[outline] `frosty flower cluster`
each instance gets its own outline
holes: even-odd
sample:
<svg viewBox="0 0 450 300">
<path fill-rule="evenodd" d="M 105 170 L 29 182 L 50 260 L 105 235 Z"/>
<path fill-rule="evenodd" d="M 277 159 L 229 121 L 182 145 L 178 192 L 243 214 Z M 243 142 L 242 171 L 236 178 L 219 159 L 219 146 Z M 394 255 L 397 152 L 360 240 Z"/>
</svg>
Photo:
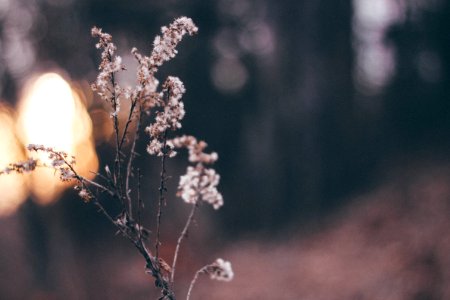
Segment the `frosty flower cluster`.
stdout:
<svg viewBox="0 0 450 300">
<path fill-rule="evenodd" d="M 76 175 L 73 170 L 71 166 L 75 164 L 75 159 L 73 156 L 69 156 L 66 152 L 62 151 L 57 151 L 50 147 L 46 147 L 42 145 L 30 144 L 26 147 L 29 151 L 42 152 L 48 153 L 48 158 L 50 161 L 50 167 L 54 168 L 55 170 L 59 172 L 60 178 L 63 181 L 68 181 L 72 179 L 76 179 Z"/>
<path fill-rule="evenodd" d="M 38 161 L 32 158 L 29 158 L 28 160 L 20 162 L 14 163 L 9 164 L 7 167 L 2 170 L 0 170 L 0 175 L 6 174 L 10 174 L 11 172 L 15 172 L 20 174 L 34 171 L 37 165 Z"/>
<path fill-rule="evenodd" d="M 217 187 L 220 177 L 215 171 L 214 169 L 206 168 L 200 164 L 195 167 L 189 166 L 186 174 L 180 177 L 178 191 L 177 195 L 183 199 L 187 203 L 196 204 L 200 199 L 212 205 L 215 209 L 219 209 L 223 204 L 223 196 L 218 192 Z"/>
<path fill-rule="evenodd" d="M 188 33 L 190 35 L 197 33 L 198 29 L 190 18 L 182 17 L 177 19 L 168 27 L 164 26 L 161 28 L 162 36 L 156 36 L 153 43 L 154 47 L 150 57 L 150 64 L 152 68 L 150 71 L 154 73 L 156 71 L 156 67 L 162 65 L 164 61 L 167 61 L 174 57 L 178 53 L 176 47 L 181 40 L 184 35 Z"/>
<path fill-rule="evenodd" d="M 68 181 L 72 179 L 76 179 L 76 175 L 73 170 L 71 166 L 75 163 L 75 159 L 73 156 L 69 156 L 66 152 L 62 151 L 57 151 L 50 147 L 45 147 L 42 145 L 30 144 L 26 147 L 30 151 L 40 152 L 44 152 L 48 153 L 48 157 L 50 164 L 48 165 L 39 161 L 38 159 L 30 158 L 24 161 L 10 164 L 4 169 L 0 171 L 0 175 L 4 174 L 8 174 L 12 172 L 21 173 L 31 172 L 35 170 L 37 166 L 41 166 L 50 167 L 56 170 L 59 174 L 61 181 Z"/>
<path fill-rule="evenodd" d="M 209 274 L 211 279 L 215 280 L 226 281 L 230 281 L 234 278 L 234 273 L 231 266 L 231 263 L 220 258 L 218 258 L 215 262 L 205 267 L 204 271 L 208 274 Z"/>
<path fill-rule="evenodd" d="M 203 141 L 199 141 L 193 136 L 184 135 L 167 141 L 170 148 L 185 148 L 188 150 L 190 162 L 196 164 L 195 166 L 188 166 L 186 174 L 180 177 L 177 195 L 183 199 L 187 203 L 196 204 L 200 200 L 210 204 L 216 209 L 219 209 L 223 204 L 223 196 L 218 192 L 217 188 L 220 179 L 220 175 L 216 173 L 214 169 L 205 167 L 205 164 L 213 164 L 218 158 L 217 152 L 207 153 L 203 152 L 207 146 L 207 143 Z"/>
<path fill-rule="evenodd" d="M 97 92 L 102 99 L 110 102 L 114 101 L 114 115 L 117 115 L 120 108 L 119 98 L 118 96 L 123 92 L 119 86 L 114 81 L 114 73 L 124 69 L 121 57 L 115 55 L 116 47 L 112 42 L 112 35 L 102 32 L 102 29 L 93 26 L 91 33 L 93 37 L 99 37 L 99 42 L 95 45 L 99 49 L 103 49 L 101 56 L 102 61 L 99 66 L 100 73 L 99 71 L 96 82 L 91 86 L 93 90 Z"/>
<path fill-rule="evenodd" d="M 151 138 L 150 142 L 147 148 L 148 154 L 162 156 L 164 151 L 164 145 L 163 140 L 167 130 L 175 130 L 181 127 L 181 121 L 185 116 L 184 104 L 181 100 L 182 96 L 185 92 L 184 84 L 176 77 L 169 76 L 163 85 L 163 91 L 167 96 L 167 102 L 163 102 L 164 110 L 156 113 L 155 122 L 151 124 L 146 128 L 146 132 L 148 132 Z"/>
<path fill-rule="evenodd" d="M 203 141 L 198 141 L 194 136 L 182 135 L 184 136 L 177 137 L 169 141 L 168 144 L 173 148 L 186 148 L 189 153 L 189 162 L 193 163 L 212 164 L 217 161 L 219 155 L 215 152 L 208 154 L 203 151 L 207 147 L 207 143 Z"/>
<path fill-rule="evenodd" d="M 190 18 L 182 17 L 175 20 L 169 27 L 164 26 L 161 28 L 162 36 L 156 36 L 153 43 L 153 49 L 150 56 L 145 56 L 139 53 L 137 49 L 133 47 L 132 52 L 139 64 L 138 71 L 137 73 L 139 85 L 136 90 L 145 101 L 144 106 L 148 109 L 161 105 L 163 93 L 158 93 L 157 89 L 159 82 L 154 76 L 160 66 L 166 61 L 168 61 L 177 54 L 176 48 L 179 43 L 186 34 L 192 35 L 197 33 L 198 29 Z M 179 94 L 176 90 L 174 93 Z M 182 85 L 181 81 L 178 80 Z"/>
</svg>

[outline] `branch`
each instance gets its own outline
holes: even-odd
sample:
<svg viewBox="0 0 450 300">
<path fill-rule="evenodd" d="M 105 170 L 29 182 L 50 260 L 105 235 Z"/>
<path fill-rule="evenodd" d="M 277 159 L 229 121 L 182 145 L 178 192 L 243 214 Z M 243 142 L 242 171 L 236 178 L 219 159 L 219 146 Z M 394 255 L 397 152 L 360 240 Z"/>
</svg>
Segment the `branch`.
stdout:
<svg viewBox="0 0 450 300">
<path fill-rule="evenodd" d="M 170 282 L 173 284 L 174 281 L 175 271 L 178 255 L 180 247 L 182 241 L 187 235 L 189 227 L 194 217 L 197 206 L 196 202 L 192 208 L 184 228 L 178 239 L 176 249 L 174 253 L 174 257 L 173 259 L 171 277 Z"/>
<path fill-rule="evenodd" d="M 197 280 L 199 275 L 205 272 L 207 266 L 204 267 L 197 271 L 193 279 L 190 284 L 186 299 L 187 300 L 189 300 L 192 290 Z"/>
<path fill-rule="evenodd" d="M 126 189 L 125 193 L 128 203 L 128 212 L 130 216 L 131 218 L 132 216 L 132 200 L 130 194 L 131 191 L 129 187 L 130 178 L 132 174 L 132 164 L 136 155 L 135 149 L 137 140 L 139 139 L 139 133 L 141 125 L 142 111 L 142 109 L 140 109 L 139 116 L 137 121 L 135 133 L 131 149 L 127 166 L 127 172 L 126 176 L 125 189 Z M 125 129 L 123 138 L 121 143 L 122 143 L 127 129 L 126 129 L 129 123 L 128 121 Z M 131 115 L 131 109 L 130 111 L 130 117 Z"/>
<path fill-rule="evenodd" d="M 167 131 L 164 132 L 163 141 L 163 154 L 161 160 L 161 166 L 160 181 L 159 194 L 158 209 L 156 229 L 157 233 L 156 232 L 155 253 L 155 257 L 158 258 L 159 256 L 160 234 L 160 229 L 162 213 L 162 205 L 165 199 L 164 196 L 164 192 L 167 190 L 165 186 L 166 177 L 165 160 L 166 162 L 167 153 L 166 149 L 167 145 L 166 146 L 167 140 Z"/>
</svg>

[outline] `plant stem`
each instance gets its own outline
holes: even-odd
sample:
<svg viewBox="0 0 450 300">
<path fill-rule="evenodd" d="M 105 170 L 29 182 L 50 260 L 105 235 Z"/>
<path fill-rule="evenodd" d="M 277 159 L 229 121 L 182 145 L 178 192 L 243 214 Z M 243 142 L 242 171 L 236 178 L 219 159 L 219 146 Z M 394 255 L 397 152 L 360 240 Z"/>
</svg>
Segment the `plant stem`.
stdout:
<svg viewBox="0 0 450 300">
<path fill-rule="evenodd" d="M 167 155 L 166 151 L 167 135 L 167 131 L 164 132 L 163 141 L 163 155 L 161 159 L 161 166 L 160 181 L 159 194 L 158 209 L 156 229 L 155 256 L 157 260 L 159 257 L 160 234 L 160 229 L 162 213 L 162 206 L 165 199 L 164 197 L 164 193 L 166 190 L 165 184 L 166 178 L 166 174 L 165 163 Z"/>
<path fill-rule="evenodd" d="M 139 138 L 139 133 L 141 125 L 142 110 L 139 111 L 139 116 L 137 121 L 135 133 L 133 140 L 132 146 L 130 152 L 129 158 L 127 166 L 127 172 L 125 186 L 126 191 L 125 192 L 128 204 L 128 212 L 130 217 L 132 217 L 132 202 L 130 194 L 130 190 L 129 186 L 130 178 L 132 174 L 132 164 L 134 159 L 136 155 L 135 151 L 136 143 Z M 130 111 L 130 119 L 131 117 L 132 113 Z M 127 127 L 129 123 L 127 121 Z M 126 130 L 124 133 L 125 134 Z"/>
<path fill-rule="evenodd" d="M 206 267 L 204 267 L 197 271 L 193 279 L 190 284 L 187 294 L 186 300 L 189 300 L 192 290 L 197 280 L 199 275 L 203 273 L 204 273 Z"/>
<path fill-rule="evenodd" d="M 170 281 L 173 285 L 177 260 L 180 247 L 182 241 L 187 235 L 189 227 L 194 217 L 197 206 L 197 204 L 193 204 L 191 211 L 183 230 L 180 235 L 178 239 L 176 249 L 175 249 L 173 261 L 172 266 L 171 278 Z"/>
</svg>

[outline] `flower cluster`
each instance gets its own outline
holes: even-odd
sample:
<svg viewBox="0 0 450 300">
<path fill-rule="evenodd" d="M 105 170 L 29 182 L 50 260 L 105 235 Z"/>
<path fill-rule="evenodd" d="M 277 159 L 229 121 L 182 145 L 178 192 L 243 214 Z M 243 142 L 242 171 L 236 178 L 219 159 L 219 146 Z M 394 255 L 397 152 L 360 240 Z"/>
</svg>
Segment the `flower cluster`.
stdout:
<svg viewBox="0 0 450 300">
<path fill-rule="evenodd" d="M 203 152 L 207 146 L 207 143 L 203 141 L 199 141 L 193 136 L 184 135 L 170 140 L 167 143 L 171 149 L 178 148 L 185 148 L 188 150 L 190 162 L 196 164 L 195 167 L 191 166 L 188 166 L 186 174 L 180 177 L 177 195 L 183 199 L 187 203 L 196 204 L 200 200 L 211 204 L 215 209 L 219 209 L 223 204 L 223 196 L 218 192 L 217 188 L 220 179 L 220 175 L 216 173 L 214 169 L 205 167 L 205 164 L 212 164 L 217 161 L 218 155 L 216 152 L 208 153 Z M 172 150 L 172 154 L 177 153 Z"/>
<path fill-rule="evenodd" d="M 207 143 L 203 141 L 198 141 L 194 136 L 182 135 L 184 136 L 177 137 L 167 142 L 173 148 L 186 148 L 189 153 L 189 162 L 193 163 L 212 164 L 217 161 L 218 155 L 215 151 L 209 154 L 204 152 L 204 150 L 207 146 Z"/>
<path fill-rule="evenodd" d="M 25 161 L 14 163 L 9 164 L 7 167 L 2 170 L 0 170 L 0 175 L 6 174 L 10 174 L 11 172 L 15 172 L 20 174 L 34 171 L 37 166 L 38 161 L 36 159 L 30 158 Z"/>
<path fill-rule="evenodd" d="M 169 76 L 163 85 L 163 91 L 167 96 L 167 102 L 163 102 L 164 110 L 156 113 L 155 122 L 151 124 L 146 128 L 146 132 L 148 132 L 151 138 L 150 142 L 147 148 L 148 154 L 162 156 L 165 150 L 163 140 L 167 130 L 175 130 L 181 127 L 181 121 L 185 116 L 184 104 L 181 100 L 182 96 L 185 92 L 184 84 L 176 77 Z"/>
<path fill-rule="evenodd" d="M 45 155 L 42 159 L 32 159 L 12 164 L 0 171 L 0 175 L 14 172 L 18 173 L 31 172 L 38 166 L 52 168 L 62 181 L 75 181 L 75 189 L 84 201 L 93 203 L 115 226 L 119 232 L 128 238 L 145 258 L 147 272 L 154 277 L 156 286 L 161 289 L 162 299 L 174 299 L 173 285 L 177 259 L 181 243 L 186 236 L 199 202 L 202 201 L 211 204 L 216 210 L 223 205 L 223 198 L 217 189 L 220 177 L 210 166 L 219 159 L 217 153 L 205 153 L 207 143 L 192 136 L 185 135 L 173 138 L 168 135 L 182 127 L 181 123 L 185 115 L 185 110 L 182 98 L 186 90 L 182 81 L 177 77 L 169 76 L 160 88 L 155 75 L 161 65 L 172 58 L 177 54 L 176 47 L 185 34 L 193 35 L 199 30 L 190 18 L 180 17 L 168 26 L 161 29 L 162 34 L 154 39 L 152 53 L 148 56 L 141 55 L 135 47 L 131 52 L 139 63 L 137 71 L 137 86 L 122 88 L 116 81 L 116 73 L 124 69 L 121 57 L 116 55 L 116 47 L 112 41 L 112 36 L 96 27 L 92 28 L 91 35 L 99 40 L 95 47 L 102 50 L 98 76 L 91 87 L 104 101 L 112 105 L 113 128 L 115 133 L 116 156 L 112 172 L 105 165 L 105 176 L 98 174 L 100 181 L 90 180 L 79 175 L 74 168 L 75 158 L 64 151 L 57 151 L 52 148 L 34 144 L 28 145 L 27 150 Z M 177 195 L 186 202 L 192 204 L 192 209 L 185 226 L 178 240 L 171 266 L 159 256 L 160 236 L 160 228 L 166 181 L 165 158 L 175 156 L 180 148 L 187 148 L 190 164 L 185 175 L 180 177 Z M 149 238 L 149 231 L 142 226 L 141 211 L 143 204 L 140 194 L 140 171 L 134 167 L 135 147 L 140 135 L 142 120 L 146 117 L 144 113 L 153 118 L 145 129 L 151 138 L 146 150 L 152 155 L 162 156 L 161 165 L 160 190 L 155 239 L 155 254 L 146 247 L 145 240 Z M 188 292 L 188 298 L 196 279 L 201 274 L 209 274 L 212 279 L 228 281 L 234 277 L 230 262 L 218 259 L 213 263 L 197 271 Z M 98 197 L 100 193 L 108 194 L 121 205 L 122 211 L 117 217 L 113 217 L 109 208 L 103 206 Z M 128 116 L 124 126 L 119 118 L 120 100 L 130 100 Z M 124 146 L 132 129 L 133 121 L 136 125 L 131 147 Z M 137 190 L 131 188 L 132 179 L 137 177 Z M 136 195 L 136 202 L 131 198 Z"/>
<path fill-rule="evenodd" d="M 75 156 L 69 156 L 66 152 L 62 151 L 57 151 L 50 147 L 46 147 L 42 145 L 30 144 L 26 147 L 30 151 L 40 152 L 44 152 L 48 154 L 48 158 L 50 161 L 50 167 L 54 169 L 59 172 L 60 178 L 63 181 L 69 181 L 77 178 L 77 177 L 72 167 L 75 163 Z M 46 164 L 43 165 L 46 166 Z"/>
<path fill-rule="evenodd" d="M 135 91 L 141 94 L 141 98 L 144 99 L 144 106 L 146 110 L 148 110 L 156 106 L 161 106 L 163 94 L 158 92 L 157 89 L 159 82 L 154 76 L 160 66 L 166 61 L 168 61 L 177 54 L 176 48 L 178 44 L 186 34 L 192 35 L 196 33 L 198 29 L 190 18 L 182 17 L 175 20 L 169 27 L 164 26 L 161 28 L 162 36 L 156 36 L 153 45 L 154 47 L 150 56 L 145 56 L 139 53 L 137 48 L 133 48 L 131 52 L 135 57 L 139 64 L 137 75 L 139 84 Z"/>
<path fill-rule="evenodd" d="M 91 33 L 93 37 L 99 37 L 99 42 L 95 45 L 99 49 L 103 49 L 101 56 L 102 61 L 99 66 L 100 71 L 98 75 L 95 83 L 91 85 L 92 89 L 97 92 L 102 99 L 113 103 L 115 111 L 114 110 L 113 115 L 117 115 L 120 109 L 119 96 L 123 91 L 113 80 L 113 74 L 121 70 L 125 69 L 122 63 L 121 57 L 115 55 L 116 47 L 112 42 L 112 35 L 105 33 L 103 33 L 101 28 L 93 27 Z"/>
<path fill-rule="evenodd" d="M 91 201 L 94 197 L 94 195 L 82 184 L 74 186 L 74 190 L 78 192 L 79 197 L 86 203 Z"/>
<path fill-rule="evenodd" d="M 151 70 L 153 73 L 156 72 L 157 66 L 161 66 L 164 61 L 168 61 L 176 55 L 177 53 L 176 47 L 181 40 L 184 35 L 188 33 L 190 35 L 197 33 L 198 29 L 190 18 L 182 17 L 177 19 L 168 27 L 164 26 L 161 28 L 162 36 L 156 36 L 153 43 L 154 48 L 151 54 L 150 59 Z"/>
<path fill-rule="evenodd" d="M 212 205 L 215 209 L 219 209 L 223 204 L 223 196 L 218 192 L 217 187 L 221 176 L 217 174 L 214 169 L 206 168 L 201 165 L 197 165 L 196 167 L 188 166 L 186 174 L 180 177 L 177 195 L 183 199 L 187 203 L 196 204 L 200 199 Z"/>
<path fill-rule="evenodd" d="M 230 281 L 233 279 L 234 275 L 231 265 L 231 263 L 220 258 L 218 258 L 215 262 L 205 267 L 204 270 L 207 274 L 209 274 L 211 279 L 215 280 L 224 281 Z"/>
</svg>

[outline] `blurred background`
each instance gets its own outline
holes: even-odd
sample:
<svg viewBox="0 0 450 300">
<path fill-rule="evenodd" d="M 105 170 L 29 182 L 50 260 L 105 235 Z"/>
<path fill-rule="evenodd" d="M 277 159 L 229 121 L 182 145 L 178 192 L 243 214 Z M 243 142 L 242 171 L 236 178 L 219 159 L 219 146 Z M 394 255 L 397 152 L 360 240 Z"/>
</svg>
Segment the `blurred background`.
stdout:
<svg viewBox="0 0 450 300">
<path fill-rule="evenodd" d="M 204 139 L 220 158 L 217 164 L 225 205 L 219 211 L 203 206 L 183 246 L 176 281 L 177 297 L 183 299 L 194 272 L 219 257 L 232 261 L 236 276 L 231 283 L 217 283 L 201 277 L 192 295 L 194 299 L 412 299 L 450 299 L 450 51 L 450 0 L 358 0 L 318 1 L 220 0 L 215 1 L 31 0 L 0 0 L 0 168 L 25 156 L 23 144 L 41 143 L 76 154 L 80 173 L 93 178 L 91 171 L 100 170 L 113 159 L 112 129 L 107 108 L 89 91 L 89 84 L 96 79 L 99 54 L 89 30 L 95 25 L 112 35 L 128 71 L 119 77 L 123 84 L 135 85 L 135 63 L 129 49 L 135 46 L 143 53 L 150 53 L 154 36 L 177 16 L 190 16 L 200 29 L 198 35 L 182 40 L 177 57 L 162 67 L 158 77 L 162 82 L 168 74 L 180 77 L 186 87 L 185 103 L 187 112 L 182 132 Z M 158 294 L 139 254 L 91 205 L 83 203 L 69 186 L 55 182 L 53 172 L 41 172 L 27 176 L 0 177 L 0 299 L 156 299 Z M 177 237 L 190 210 L 175 194 L 178 177 L 186 169 L 182 159 L 168 162 L 169 190 L 162 227 L 163 257 L 170 262 Z M 146 207 L 143 216 L 145 224 L 153 231 L 159 162 L 144 154 L 136 160 L 146 179 L 142 182 Z M 146 136 L 140 142 L 140 152 L 145 154 Z"/>
</svg>

